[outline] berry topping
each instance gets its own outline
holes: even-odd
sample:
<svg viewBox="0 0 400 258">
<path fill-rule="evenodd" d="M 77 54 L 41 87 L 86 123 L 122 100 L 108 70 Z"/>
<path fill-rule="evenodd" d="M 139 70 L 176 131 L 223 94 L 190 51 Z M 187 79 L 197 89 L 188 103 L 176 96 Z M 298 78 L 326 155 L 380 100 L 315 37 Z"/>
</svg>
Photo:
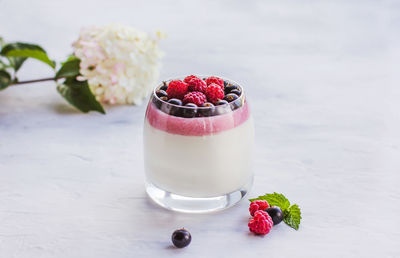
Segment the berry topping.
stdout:
<svg viewBox="0 0 400 258">
<path fill-rule="evenodd" d="M 231 93 L 232 90 L 240 90 L 238 86 L 234 85 L 229 85 L 224 88 L 225 94 L 227 94 Z"/>
<path fill-rule="evenodd" d="M 187 93 L 188 89 L 188 84 L 179 80 L 175 80 L 170 82 L 166 91 L 170 99 L 175 98 L 179 99 L 183 99 L 184 95 Z"/>
<path fill-rule="evenodd" d="M 241 95 L 241 91 L 237 89 L 233 90 L 229 93 L 235 94 L 239 96 Z"/>
<path fill-rule="evenodd" d="M 190 118 L 194 117 L 196 115 L 197 111 L 197 105 L 193 103 L 189 103 L 185 104 L 185 107 L 189 107 L 190 108 L 185 108 L 183 111 L 183 117 Z"/>
<path fill-rule="evenodd" d="M 217 101 L 216 105 L 222 105 L 227 104 L 229 103 L 225 100 L 220 100 L 218 101 Z"/>
<path fill-rule="evenodd" d="M 254 217 L 249 221 L 248 226 L 250 231 L 257 234 L 264 235 L 268 234 L 273 226 L 273 222 L 271 218 L 267 212 L 260 210 L 255 212 Z"/>
<path fill-rule="evenodd" d="M 187 82 L 188 84 L 188 90 L 191 91 L 196 91 L 204 93 L 206 92 L 207 85 L 205 81 L 199 78 L 195 77 L 193 78 Z"/>
<path fill-rule="evenodd" d="M 172 242 L 177 248 L 181 248 L 185 247 L 189 245 L 191 241 L 191 235 L 187 230 L 183 229 L 179 229 L 174 231 L 171 237 Z"/>
<path fill-rule="evenodd" d="M 233 93 L 230 93 L 226 95 L 224 99 L 228 101 L 229 102 L 231 102 L 237 99 L 238 99 L 238 95 L 237 95 Z"/>
<path fill-rule="evenodd" d="M 186 107 L 197 108 L 197 105 L 193 103 L 189 103 L 185 104 Z"/>
<path fill-rule="evenodd" d="M 195 92 L 190 92 L 185 95 L 183 99 L 183 103 L 193 103 L 198 106 L 200 106 L 206 102 L 207 100 L 206 96 L 201 92 L 193 91 Z"/>
<path fill-rule="evenodd" d="M 160 87 L 160 90 L 162 90 L 166 91 L 168 87 L 168 86 L 166 81 L 163 81 L 163 86 Z"/>
<path fill-rule="evenodd" d="M 174 98 L 173 98 L 169 100 L 168 99 L 168 103 L 176 105 L 180 105 L 178 106 L 182 105 L 182 101 L 178 99 Z"/>
<path fill-rule="evenodd" d="M 163 96 L 167 97 L 168 95 L 166 91 L 162 90 L 158 90 L 157 89 L 156 94 L 158 97 L 163 97 Z"/>
<path fill-rule="evenodd" d="M 272 206 L 268 208 L 265 211 L 269 214 L 272 219 L 274 225 L 276 225 L 280 223 L 283 219 L 283 213 L 281 209 L 277 206 Z"/>
<path fill-rule="evenodd" d="M 184 80 L 185 83 L 189 83 L 192 79 L 199 79 L 197 76 L 193 75 L 188 75 L 190 76 L 186 76 Z"/>
<path fill-rule="evenodd" d="M 215 106 L 211 103 L 209 102 L 208 102 L 205 103 L 201 106 L 204 107 L 209 107 L 210 108 Z"/>
<path fill-rule="evenodd" d="M 251 203 L 249 209 L 251 217 L 252 216 L 254 216 L 254 213 L 259 210 L 265 210 L 270 207 L 270 206 L 267 201 L 263 200 L 257 200 L 252 202 Z"/>
<path fill-rule="evenodd" d="M 218 85 L 214 83 L 212 83 L 207 87 L 206 92 L 206 94 L 208 101 L 214 104 L 219 100 L 224 98 L 224 92 L 222 88 Z"/>
<path fill-rule="evenodd" d="M 214 76 L 210 76 L 212 77 L 209 77 L 205 80 L 208 86 L 214 83 L 218 85 L 223 89 L 224 85 L 224 80 L 220 78 Z"/>
</svg>

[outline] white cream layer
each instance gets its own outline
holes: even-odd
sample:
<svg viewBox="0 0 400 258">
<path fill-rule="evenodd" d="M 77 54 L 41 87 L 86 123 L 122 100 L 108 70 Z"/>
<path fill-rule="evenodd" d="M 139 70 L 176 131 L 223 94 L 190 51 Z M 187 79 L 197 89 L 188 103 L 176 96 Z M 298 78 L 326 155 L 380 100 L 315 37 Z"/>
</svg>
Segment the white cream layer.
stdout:
<svg viewBox="0 0 400 258">
<path fill-rule="evenodd" d="M 150 125 L 146 118 L 144 129 L 144 148 L 145 168 L 147 180 L 156 186 L 166 191 L 188 197 L 214 197 L 224 195 L 239 189 L 250 181 L 253 175 L 252 168 L 252 157 L 254 141 L 254 129 L 252 117 L 237 127 L 219 133 L 214 135 L 196 136 L 186 136 L 168 133 L 155 128 Z"/>
</svg>

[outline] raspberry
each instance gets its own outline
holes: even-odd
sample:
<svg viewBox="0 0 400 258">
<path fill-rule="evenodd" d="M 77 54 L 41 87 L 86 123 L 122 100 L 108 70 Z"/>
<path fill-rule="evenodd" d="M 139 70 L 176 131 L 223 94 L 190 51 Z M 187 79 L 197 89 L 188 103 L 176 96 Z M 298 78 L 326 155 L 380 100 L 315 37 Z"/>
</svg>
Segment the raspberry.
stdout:
<svg viewBox="0 0 400 258">
<path fill-rule="evenodd" d="M 252 202 L 251 203 L 249 209 L 251 217 L 252 216 L 254 216 L 254 213 L 259 210 L 265 210 L 270 207 L 270 206 L 267 201 L 263 200 L 257 200 Z"/>
<path fill-rule="evenodd" d="M 207 101 L 206 96 L 201 92 L 193 91 L 195 92 L 190 92 L 185 95 L 183 101 L 184 104 L 189 103 L 193 103 L 197 105 L 198 106 L 200 106 Z"/>
<path fill-rule="evenodd" d="M 196 76 L 194 75 L 190 75 L 186 77 L 185 77 L 184 81 L 185 83 L 189 83 L 191 81 L 189 80 L 196 79 L 200 79 Z"/>
<path fill-rule="evenodd" d="M 205 93 L 207 97 L 208 101 L 214 104 L 219 100 L 224 98 L 224 92 L 222 88 L 218 85 L 214 83 L 211 83 L 207 88 Z"/>
<path fill-rule="evenodd" d="M 183 82 L 179 80 L 169 82 L 167 90 L 168 98 L 170 99 L 172 98 L 183 99 L 184 95 L 187 93 L 188 87 L 187 83 Z"/>
<path fill-rule="evenodd" d="M 250 231 L 257 234 L 264 235 L 268 234 L 273 226 L 273 222 L 271 218 L 267 212 L 260 210 L 255 212 L 254 217 L 249 221 L 248 226 Z"/>
<path fill-rule="evenodd" d="M 224 86 L 224 80 L 220 78 L 214 76 L 210 76 L 212 77 L 209 77 L 205 80 L 208 86 L 209 85 L 211 84 L 214 83 L 222 87 L 223 90 Z"/>
<path fill-rule="evenodd" d="M 188 84 L 188 90 L 191 91 L 196 91 L 204 93 L 206 92 L 207 85 L 206 82 L 199 78 L 195 77 L 193 78 L 192 78 L 187 82 Z M 188 78 L 187 76 L 185 79 Z"/>
</svg>

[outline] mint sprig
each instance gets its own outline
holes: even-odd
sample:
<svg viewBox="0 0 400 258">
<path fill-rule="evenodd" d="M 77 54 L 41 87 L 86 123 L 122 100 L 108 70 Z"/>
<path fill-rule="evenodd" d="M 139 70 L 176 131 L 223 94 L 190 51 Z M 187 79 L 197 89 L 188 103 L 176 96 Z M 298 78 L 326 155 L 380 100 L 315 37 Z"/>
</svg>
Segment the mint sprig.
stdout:
<svg viewBox="0 0 400 258">
<path fill-rule="evenodd" d="M 290 205 L 290 203 L 288 199 L 282 194 L 274 192 L 274 193 L 270 194 L 266 194 L 262 196 L 256 197 L 258 198 L 249 199 L 250 203 L 256 200 L 264 200 L 268 202 L 271 206 L 276 206 L 280 207 L 284 215 L 283 221 L 288 225 L 298 231 L 301 219 L 301 211 L 298 205 L 296 204 Z"/>
</svg>

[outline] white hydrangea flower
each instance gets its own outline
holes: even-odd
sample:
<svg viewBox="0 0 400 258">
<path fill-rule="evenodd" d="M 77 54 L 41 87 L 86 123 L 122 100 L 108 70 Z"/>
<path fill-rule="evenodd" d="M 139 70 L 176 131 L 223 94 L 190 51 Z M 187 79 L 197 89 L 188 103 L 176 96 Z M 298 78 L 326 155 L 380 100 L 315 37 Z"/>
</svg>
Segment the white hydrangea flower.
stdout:
<svg viewBox="0 0 400 258">
<path fill-rule="evenodd" d="M 81 80 L 88 80 L 89 86 L 98 101 L 113 104 L 140 104 L 143 100 L 151 91 L 157 82 L 159 74 L 160 62 L 162 54 L 158 46 L 158 40 L 165 36 L 160 32 L 156 33 L 157 39 L 152 39 L 144 32 L 125 26 L 116 24 L 100 27 L 91 27 L 82 30 L 78 40 L 73 43 L 74 55 L 81 60 L 80 66 Z"/>
</svg>

